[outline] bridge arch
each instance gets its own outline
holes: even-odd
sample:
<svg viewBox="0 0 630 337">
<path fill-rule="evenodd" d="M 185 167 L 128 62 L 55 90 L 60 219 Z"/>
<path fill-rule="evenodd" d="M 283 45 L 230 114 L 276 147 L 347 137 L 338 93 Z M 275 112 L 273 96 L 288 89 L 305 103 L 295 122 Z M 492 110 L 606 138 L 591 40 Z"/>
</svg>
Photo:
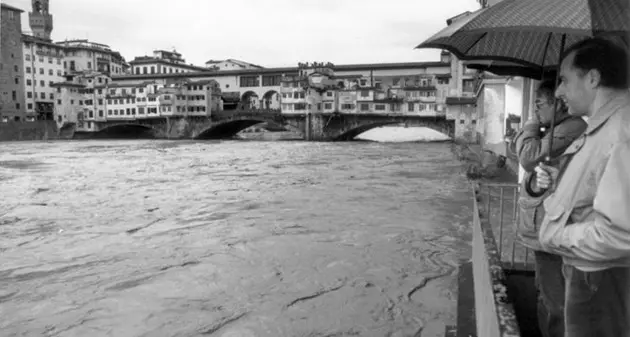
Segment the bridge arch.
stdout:
<svg viewBox="0 0 630 337">
<path fill-rule="evenodd" d="M 221 123 L 216 124 L 202 131 L 194 138 L 199 140 L 222 139 L 228 139 L 233 137 L 241 131 L 246 129 L 257 124 L 268 122 L 267 120 L 259 119 L 239 119 L 235 120 L 232 120 Z"/>
<path fill-rule="evenodd" d="M 275 90 L 269 90 L 263 95 L 262 102 L 262 109 L 280 109 L 280 94 Z"/>
<path fill-rule="evenodd" d="M 363 133 L 375 128 L 390 125 L 405 125 L 411 127 L 422 127 L 434 130 L 447 136 L 453 139 L 454 137 L 454 132 L 455 128 L 454 121 L 445 121 L 432 123 L 432 122 L 417 123 L 411 122 L 407 122 L 397 119 L 390 120 L 366 122 L 340 129 L 336 136 L 330 137 L 335 141 L 348 141 L 353 139 Z"/>
<path fill-rule="evenodd" d="M 258 95 L 256 92 L 249 90 L 244 93 L 241 97 L 241 102 L 242 106 L 246 109 L 259 109 L 260 107 L 260 100 Z"/>
<path fill-rule="evenodd" d="M 156 138 L 158 134 L 158 130 L 150 126 L 133 123 L 120 123 L 122 124 L 108 125 L 93 134 L 95 138 L 122 138 L 126 139 L 151 138 Z"/>
<path fill-rule="evenodd" d="M 343 130 L 341 134 L 333 138 L 333 141 L 347 141 L 352 140 L 356 137 L 363 133 L 376 128 L 388 125 L 400 124 L 400 122 L 394 121 L 390 121 L 388 122 L 378 122 L 365 124 L 355 128 Z"/>
</svg>

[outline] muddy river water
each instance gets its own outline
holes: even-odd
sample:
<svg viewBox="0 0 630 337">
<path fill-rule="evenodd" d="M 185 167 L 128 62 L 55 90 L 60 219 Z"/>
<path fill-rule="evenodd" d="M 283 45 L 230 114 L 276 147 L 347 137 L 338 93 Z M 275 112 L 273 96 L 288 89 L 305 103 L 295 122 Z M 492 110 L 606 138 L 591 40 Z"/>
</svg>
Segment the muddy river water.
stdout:
<svg viewBox="0 0 630 337">
<path fill-rule="evenodd" d="M 0 143 L 0 336 L 130 336 L 213 336 L 232 337 L 443 336 L 445 325 L 455 323 L 456 295 L 456 265 L 470 254 L 471 197 L 459 162 L 452 156 L 447 143 L 328 143 L 233 141 L 200 142 L 149 140 L 105 140 L 101 141 Z"/>
</svg>

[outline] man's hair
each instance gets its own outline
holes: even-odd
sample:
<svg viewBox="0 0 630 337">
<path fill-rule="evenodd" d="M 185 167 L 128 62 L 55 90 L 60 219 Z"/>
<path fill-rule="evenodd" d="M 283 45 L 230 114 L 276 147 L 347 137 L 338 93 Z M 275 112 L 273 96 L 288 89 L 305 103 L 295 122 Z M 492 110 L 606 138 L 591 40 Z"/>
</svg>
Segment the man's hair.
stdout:
<svg viewBox="0 0 630 337">
<path fill-rule="evenodd" d="M 539 96 L 544 97 L 548 102 L 552 102 L 554 98 L 555 94 L 556 86 L 555 80 L 551 79 L 546 79 L 541 82 L 538 87 L 536 91 L 536 95 Z"/>
<path fill-rule="evenodd" d="M 562 56 L 563 61 L 570 53 L 575 52 L 572 66 L 580 71 L 582 75 L 591 70 L 597 70 L 601 75 L 601 86 L 616 89 L 624 89 L 628 88 L 628 55 L 627 50 L 611 41 L 600 38 L 589 38 L 576 43 L 567 49 Z"/>
</svg>

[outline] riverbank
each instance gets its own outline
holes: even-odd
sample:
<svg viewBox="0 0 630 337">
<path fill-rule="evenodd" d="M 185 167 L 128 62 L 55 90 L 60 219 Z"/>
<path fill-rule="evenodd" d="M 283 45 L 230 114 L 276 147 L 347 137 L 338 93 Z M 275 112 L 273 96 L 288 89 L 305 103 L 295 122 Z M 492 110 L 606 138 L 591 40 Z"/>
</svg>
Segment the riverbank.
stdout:
<svg viewBox="0 0 630 337">
<path fill-rule="evenodd" d="M 513 159 L 504 157 L 483 149 L 481 145 L 475 144 L 469 144 L 455 139 L 452 143 L 451 150 L 458 159 L 466 164 L 465 169 L 466 175 L 469 179 L 474 180 L 511 183 L 516 183 L 518 180 L 518 172 L 513 168 L 519 166 L 512 164 Z"/>
</svg>

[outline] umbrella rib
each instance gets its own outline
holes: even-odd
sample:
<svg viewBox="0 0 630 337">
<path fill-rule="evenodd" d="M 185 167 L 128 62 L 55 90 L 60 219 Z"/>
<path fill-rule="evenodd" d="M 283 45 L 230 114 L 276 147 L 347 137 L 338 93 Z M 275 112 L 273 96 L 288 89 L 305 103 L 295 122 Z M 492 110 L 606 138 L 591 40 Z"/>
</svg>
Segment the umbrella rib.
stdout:
<svg viewBox="0 0 630 337">
<path fill-rule="evenodd" d="M 487 35 L 487 32 L 484 32 L 479 38 L 474 41 L 469 48 L 465 50 L 463 54 L 466 55 L 477 43 Z"/>
<path fill-rule="evenodd" d="M 549 33 L 549 35 L 545 44 L 545 47 L 543 52 L 543 56 L 541 64 L 541 71 L 544 73 L 545 62 L 547 53 L 552 36 L 552 33 Z"/>
</svg>

